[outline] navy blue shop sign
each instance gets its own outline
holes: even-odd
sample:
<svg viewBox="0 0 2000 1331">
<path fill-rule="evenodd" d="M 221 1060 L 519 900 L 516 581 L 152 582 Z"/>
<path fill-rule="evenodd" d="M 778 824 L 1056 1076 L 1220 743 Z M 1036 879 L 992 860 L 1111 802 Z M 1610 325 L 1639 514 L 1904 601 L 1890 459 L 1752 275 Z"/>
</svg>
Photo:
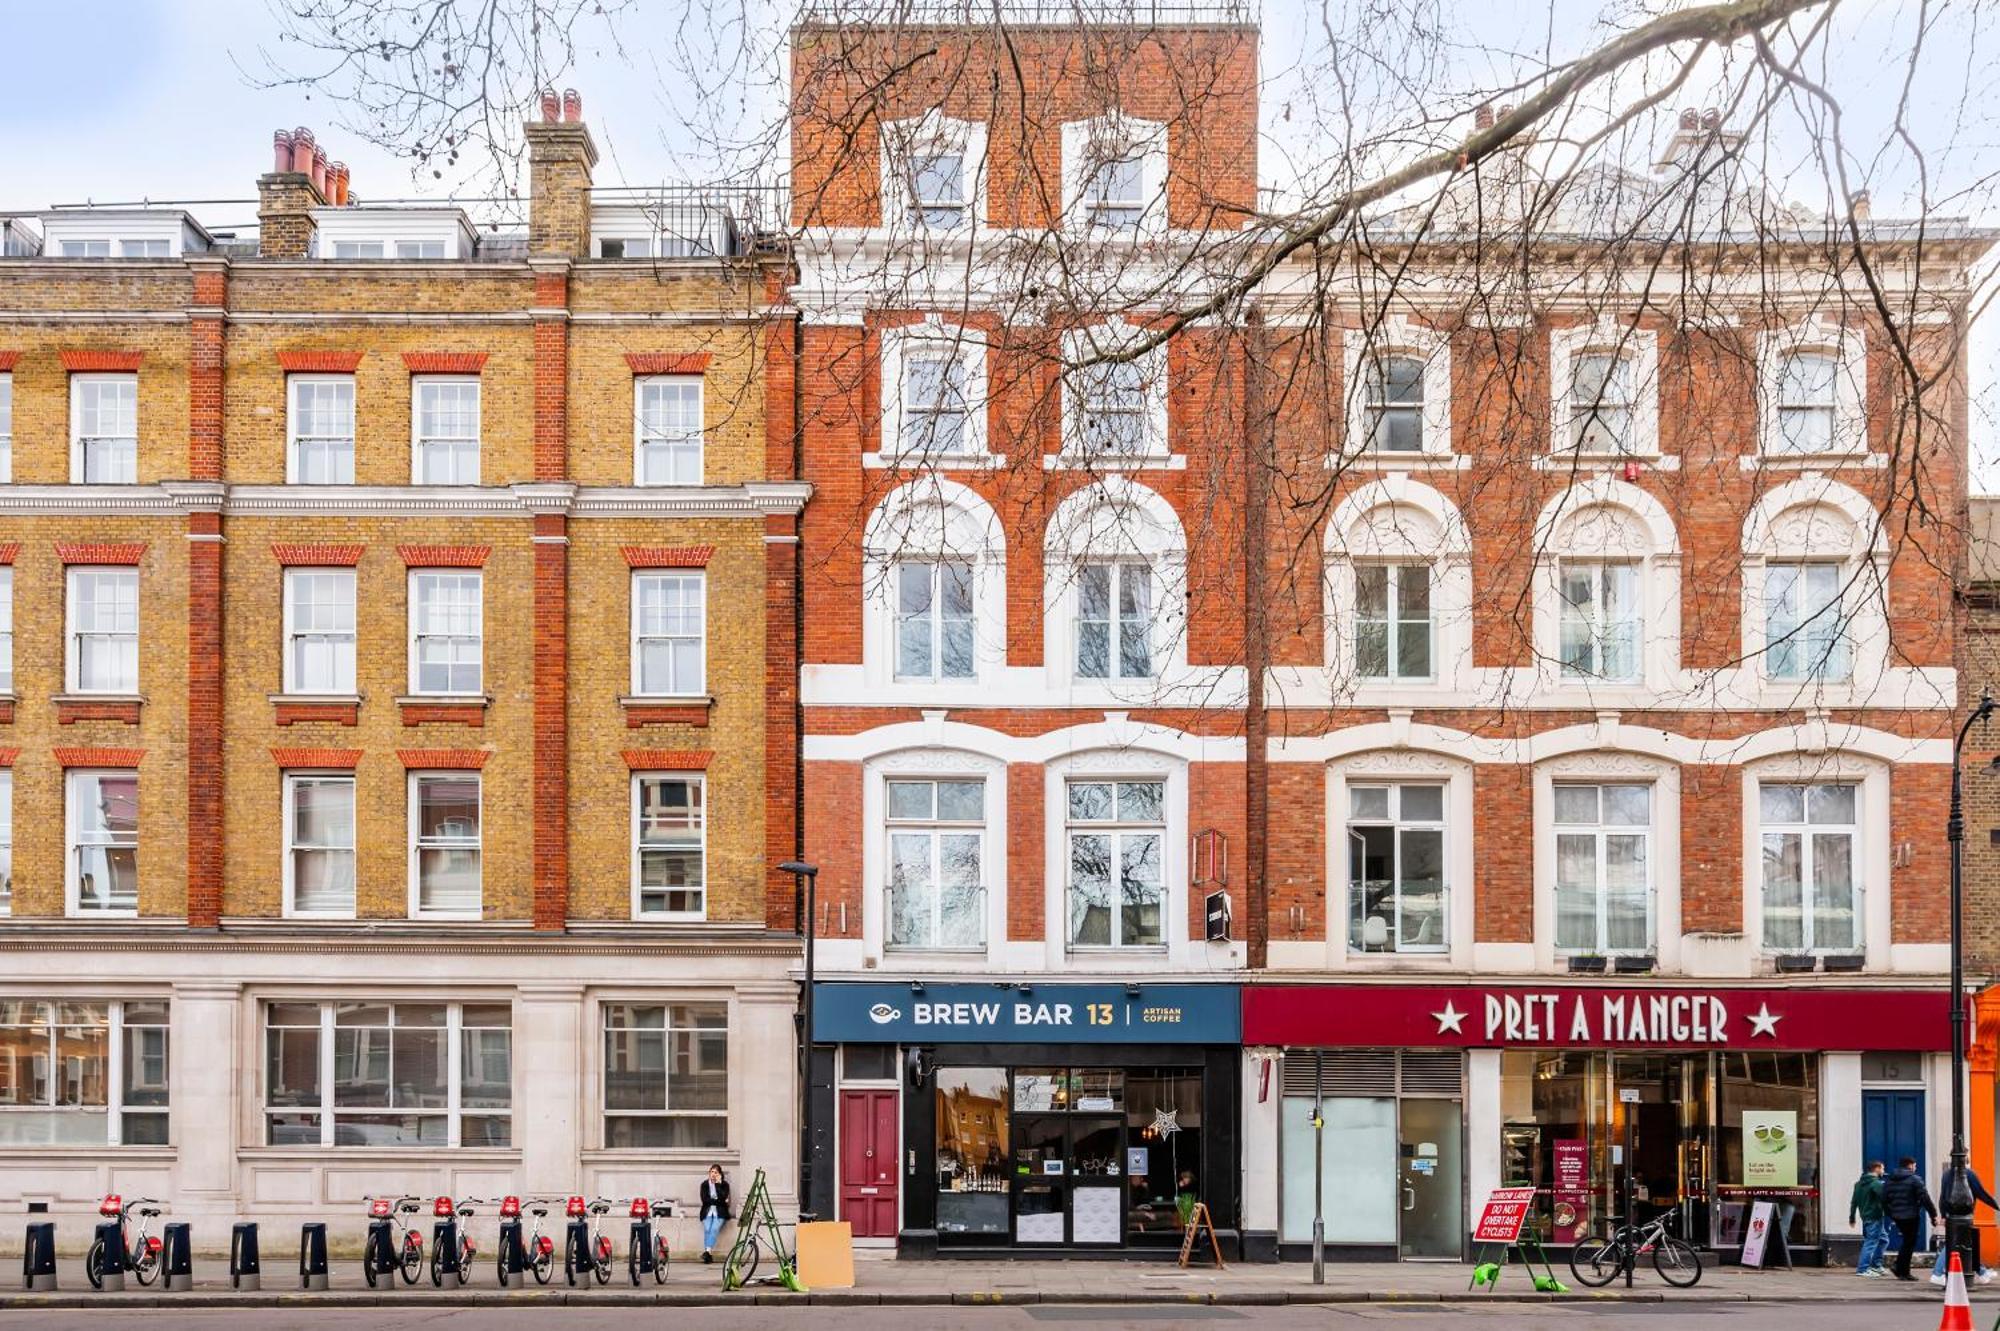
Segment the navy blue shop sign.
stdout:
<svg viewBox="0 0 2000 1331">
<path fill-rule="evenodd" d="M 1202 984 L 1003 984 L 878 982 L 816 984 L 813 1021 L 818 1042 L 929 1044 L 946 1043 L 1151 1043 L 1240 1044 L 1241 1014 L 1239 986 Z"/>
</svg>

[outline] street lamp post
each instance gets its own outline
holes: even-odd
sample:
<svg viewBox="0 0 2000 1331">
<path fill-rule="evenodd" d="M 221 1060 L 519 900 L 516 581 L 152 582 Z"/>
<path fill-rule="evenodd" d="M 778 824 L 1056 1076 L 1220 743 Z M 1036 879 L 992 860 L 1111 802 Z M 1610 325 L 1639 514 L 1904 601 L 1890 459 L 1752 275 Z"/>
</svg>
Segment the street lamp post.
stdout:
<svg viewBox="0 0 2000 1331">
<path fill-rule="evenodd" d="M 1975 1207 L 1967 1173 L 1967 1154 L 1964 1129 L 1965 1006 L 1963 987 L 1962 925 L 1963 899 L 1962 869 L 1964 829 L 1961 752 L 1974 724 L 1984 722 L 1996 708 L 1991 694 L 1983 691 L 1979 702 L 1961 725 L 1954 743 L 1949 812 L 1946 833 L 1949 848 L 1950 900 L 1951 1143 L 1950 1166 L 1941 1200 L 1945 1221 L 1947 1252 L 1963 1252 L 1967 1227 Z"/>
<path fill-rule="evenodd" d="M 814 949 L 816 938 L 816 865 L 800 861 L 786 861 L 777 866 L 779 870 L 804 881 L 804 979 L 801 1002 L 802 1098 L 798 1217 L 801 1222 L 813 1221 L 812 1200 L 813 1166 L 813 1092 L 811 1083 L 813 1063 Z"/>
</svg>

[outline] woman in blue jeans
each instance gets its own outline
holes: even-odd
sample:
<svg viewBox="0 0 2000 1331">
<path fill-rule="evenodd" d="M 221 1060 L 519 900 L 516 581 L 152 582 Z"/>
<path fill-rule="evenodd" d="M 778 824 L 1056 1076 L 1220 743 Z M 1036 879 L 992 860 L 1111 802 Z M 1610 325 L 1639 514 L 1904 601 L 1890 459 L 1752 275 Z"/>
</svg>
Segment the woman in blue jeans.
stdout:
<svg viewBox="0 0 2000 1331">
<path fill-rule="evenodd" d="M 713 1251 L 725 1222 L 730 1218 L 730 1188 L 720 1164 L 712 1164 L 700 1186 L 699 1211 L 703 1234 L 702 1262 L 709 1263 L 713 1262 Z"/>
</svg>

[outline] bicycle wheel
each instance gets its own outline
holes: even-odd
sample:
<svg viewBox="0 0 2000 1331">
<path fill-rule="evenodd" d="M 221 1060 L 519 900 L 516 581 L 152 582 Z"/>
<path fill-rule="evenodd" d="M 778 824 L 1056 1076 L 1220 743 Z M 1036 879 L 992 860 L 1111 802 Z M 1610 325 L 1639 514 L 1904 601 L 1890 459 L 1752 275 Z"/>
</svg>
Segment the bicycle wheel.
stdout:
<svg viewBox="0 0 2000 1331">
<path fill-rule="evenodd" d="M 365 1279 L 368 1287 L 372 1289 L 376 1287 L 378 1278 L 377 1257 L 374 1242 L 371 1240 L 364 1249 L 364 1253 L 362 1265 Z"/>
<path fill-rule="evenodd" d="M 1692 1287 L 1699 1281 L 1702 1273 L 1702 1264 L 1698 1251 L 1684 1239 L 1672 1236 L 1663 1236 L 1653 1248 L 1652 1262 L 1656 1271 L 1668 1284 L 1682 1288 Z"/>
<path fill-rule="evenodd" d="M 731 1249 L 725 1264 L 725 1290 L 744 1288 L 754 1276 L 761 1257 L 761 1248 L 757 1235 L 753 1234 L 739 1239 Z"/>
<path fill-rule="evenodd" d="M 666 1239 L 662 1238 L 656 1241 L 654 1268 L 655 1283 L 663 1286 L 666 1282 L 669 1257 L 669 1248 Z"/>
<path fill-rule="evenodd" d="M 1584 1240 L 1571 1249 L 1570 1264 L 1573 1274 L 1580 1283 L 1592 1287 L 1601 1287 L 1608 1284 L 1623 1271 L 1624 1249 L 1615 1238 Z"/>
<path fill-rule="evenodd" d="M 412 1233 L 407 1235 L 401 1261 L 401 1274 L 406 1285 L 414 1285 L 424 1266 L 424 1254 L 422 1240 Z"/>
<path fill-rule="evenodd" d="M 86 1275 L 93 1289 L 101 1289 L 105 1252 L 105 1246 L 102 1240 L 98 1240 L 93 1245 L 88 1254 L 86 1261 Z"/>
<path fill-rule="evenodd" d="M 443 1248 L 439 1244 L 433 1248 L 429 1263 L 430 1279 L 434 1288 L 441 1288 L 443 1283 L 443 1273 L 442 1264 Z M 372 1287 L 374 1282 L 371 1275 L 369 1283 Z"/>
<path fill-rule="evenodd" d="M 552 1278 L 554 1262 L 553 1249 L 542 1249 L 538 1247 L 532 1259 L 531 1266 L 536 1282 L 541 1285 L 547 1285 Z"/>
<path fill-rule="evenodd" d="M 641 1267 L 643 1250 L 637 1242 L 628 1242 L 628 1275 L 631 1283 L 636 1289 L 641 1283 Z"/>
<path fill-rule="evenodd" d="M 609 1251 L 605 1251 L 602 1255 L 594 1260 L 593 1269 L 596 1281 L 600 1286 L 608 1284 L 612 1274 L 613 1260 Z"/>
<path fill-rule="evenodd" d="M 149 1250 L 142 1239 L 141 1250 L 131 1259 L 131 1270 L 141 1286 L 151 1286 L 160 1273 L 160 1263 L 158 1253 Z"/>
</svg>

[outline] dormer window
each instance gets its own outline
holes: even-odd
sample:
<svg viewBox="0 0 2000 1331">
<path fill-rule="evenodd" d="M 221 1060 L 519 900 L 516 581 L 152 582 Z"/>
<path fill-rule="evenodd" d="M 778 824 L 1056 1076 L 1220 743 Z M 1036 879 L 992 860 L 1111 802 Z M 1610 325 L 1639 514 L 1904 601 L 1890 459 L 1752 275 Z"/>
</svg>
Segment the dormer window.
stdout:
<svg viewBox="0 0 2000 1331">
<path fill-rule="evenodd" d="M 335 260 L 353 260 L 382 259 L 386 256 L 384 243 L 379 241 L 368 242 L 335 242 L 332 247 Z"/>
<path fill-rule="evenodd" d="M 108 258 L 111 254 L 111 240 L 97 240 L 63 241 L 61 247 L 61 256 L 67 258 L 77 257 L 86 258 Z"/>
<path fill-rule="evenodd" d="M 1800 350 L 1784 357 L 1780 364 L 1777 387 L 1777 434 L 1774 451 L 1795 454 L 1825 453 L 1833 449 L 1835 434 L 1837 360 L 1832 354 Z"/>
<path fill-rule="evenodd" d="M 653 244 L 650 237 L 600 237 L 598 241 L 598 257 L 608 259 L 649 259 L 653 257 Z"/>
<path fill-rule="evenodd" d="M 445 244 L 441 241 L 397 241 L 395 245 L 395 258 L 400 259 L 442 259 L 447 257 Z"/>
<path fill-rule="evenodd" d="M 127 239 L 119 241 L 119 253 L 122 258 L 165 258 L 171 255 L 170 241 L 160 238 L 148 238 L 144 239 Z"/>
<path fill-rule="evenodd" d="M 1144 153 L 1137 148 L 1127 145 L 1104 150 L 1093 164 L 1084 192 L 1087 220 L 1094 225 L 1117 229 L 1132 229 L 1138 226 L 1144 211 Z"/>
<path fill-rule="evenodd" d="M 1388 355 L 1371 359 L 1364 379 L 1366 435 L 1368 446 L 1378 452 L 1415 453 L 1423 451 L 1424 366 L 1421 361 L 1408 356 Z"/>
<path fill-rule="evenodd" d="M 909 170 L 913 220 L 927 227 L 942 229 L 956 227 L 963 222 L 966 210 L 965 159 L 961 151 L 942 149 L 911 154 Z"/>
</svg>

